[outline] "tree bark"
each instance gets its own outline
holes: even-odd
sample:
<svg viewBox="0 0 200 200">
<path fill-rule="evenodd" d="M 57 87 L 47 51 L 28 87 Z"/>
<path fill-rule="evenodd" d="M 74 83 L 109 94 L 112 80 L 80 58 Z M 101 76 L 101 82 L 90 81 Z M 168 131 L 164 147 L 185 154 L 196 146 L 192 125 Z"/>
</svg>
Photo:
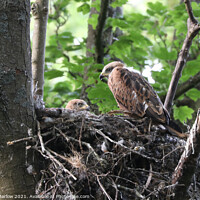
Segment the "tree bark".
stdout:
<svg viewBox="0 0 200 200">
<path fill-rule="evenodd" d="M 14 195 L 25 195 L 34 194 L 34 188 L 35 182 L 32 175 L 28 173 L 28 168 L 30 173 L 32 172 L 32 167 L 26 157 L 27 153 L 23 144 L 18 144 L 11 147 L 7 147 L 7 142 L 10 140 L 21 138 L 26 136 L 33 131 L 34 125 L 34 117 L 35 115 L 33 107 L 31 68 L 30 32 L 30 1 L 18 0 L 5 0 L 0 2 L 0 69 L 0 138 L 0 190 L 1 198 L 4 199 L 3 195 L 13 195 L 11 199 L 18 198 Z"/>
<path fill-rule="evenodd" d="M 36 0 L 34 4 L 32 6 L 32 11 L 34 18 L 34 27 L 33 38 L 32 57 L 32 64 L 33 82 L 33 86 L 36 91 L 36 94 L 40 95 L 42 99 L 43 97 L 44 77 L 45 56 L 46 33 L 47 22 L 48 18 L 48 7 L 49 1 L 47 0 Z"/>
<path fill-rule="evenodd" d="M 99 63 L 103 63 L 104 53 L 104 48 L 102 43 L 103 39 L 103 32 L 105 24 L 107 17 L 108 10 L 109 4 L 109 0 L 102 0 L 101 2 L 101 6 L 100 13 L 98 19 L 98 24 L 96 30 L 95 44 L 95 48 L 96 56 L 95 54 L 96 60 L 96 62 Z"/>
</svg>

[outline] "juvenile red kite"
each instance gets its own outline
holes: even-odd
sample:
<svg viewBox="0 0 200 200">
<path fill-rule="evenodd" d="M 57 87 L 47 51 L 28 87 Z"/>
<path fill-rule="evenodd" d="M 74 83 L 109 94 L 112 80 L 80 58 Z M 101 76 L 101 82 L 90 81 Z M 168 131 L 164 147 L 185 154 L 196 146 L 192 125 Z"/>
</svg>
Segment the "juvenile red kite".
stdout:
<svg viewBox="0 0 200 200">
<path fill-rule="evenodd" d="M 131 116 L 136 116 L 140 118 L 146 117 L 150 117 L 154 121 L 168 126 L 170 123 L 170 117 L 168 111 L 164 107 L 160 99 L 150 84 L 145 80 L 143 76 L 126 68 L 123 63 L 115 61 L 110 63 L 104 67 L 100 76 L 100 79 L 105 82 L 105 78 L 107 78 L 107 83 L 117 102 L 120 110 L 130 113 Z"/>
<path fill-rule="evenodd" d="M 67 109 L 80 111 L 83 110 L 89 110 L 89 108 L 90 108 L 84 100 L 78 99 L 74 99 L 70 101 L 69 101 L 65 108 Z"/>
</svg>

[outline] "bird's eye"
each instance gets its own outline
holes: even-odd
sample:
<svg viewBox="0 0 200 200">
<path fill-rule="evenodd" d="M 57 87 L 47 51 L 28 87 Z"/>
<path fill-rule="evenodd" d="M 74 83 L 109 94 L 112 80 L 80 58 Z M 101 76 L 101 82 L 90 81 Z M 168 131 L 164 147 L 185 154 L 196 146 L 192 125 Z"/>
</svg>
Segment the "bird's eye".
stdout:
<svg viewBox="0 0 200 200">
<path fill-rule="evenodd" d="M 114 69 L 113 68 L 109 68 L 105 71 L 110 72 Z"/>
<path fill-rule="evenodd" d="M 81 107 L 83 106 L 83 103 L 78 103 L 78 106 Z"/>
</svg>

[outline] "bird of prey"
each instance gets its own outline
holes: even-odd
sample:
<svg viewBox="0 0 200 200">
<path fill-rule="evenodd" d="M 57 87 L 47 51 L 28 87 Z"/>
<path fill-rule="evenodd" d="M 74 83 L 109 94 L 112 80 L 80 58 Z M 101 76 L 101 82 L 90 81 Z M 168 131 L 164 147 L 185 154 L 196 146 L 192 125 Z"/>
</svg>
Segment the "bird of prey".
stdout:
<svg viewBox="0 0 200 200">
<path fill-rule="evenodd" d="M 104 67 L 100 75 L 100 79 L 105 82 L 107 82 L 110 89 L 113 94 L 116 101 L 120 109 L 121 110 L 127 112 L 131 116 L 135 116 L 141 118 L 147 117 L 151 118 L 154 122 L 165 125 L 169 132 L 174 132 L 171 134 L 176 134 L 180 137 L 185 137 L 185 133 L 183 136 L 179 131 L 172 130 L 171 124 L 175 124 L 170 119 L 169 113 L 164 107 L 160 99 L 150 84 L 146 80 L 143 76 L 126 68 L 124 64 L 120 62 L 116 61 L 108 64 Z"/>
<path fill-rule="evenodd" d="M 72 99 L 74 100 L 70 100 L 66 106 L 65 108 L 67 109 L 79 111 L 85 110 L 89 110 L 90 108 L 84 100 L 78 99 Z"/>
</svg>

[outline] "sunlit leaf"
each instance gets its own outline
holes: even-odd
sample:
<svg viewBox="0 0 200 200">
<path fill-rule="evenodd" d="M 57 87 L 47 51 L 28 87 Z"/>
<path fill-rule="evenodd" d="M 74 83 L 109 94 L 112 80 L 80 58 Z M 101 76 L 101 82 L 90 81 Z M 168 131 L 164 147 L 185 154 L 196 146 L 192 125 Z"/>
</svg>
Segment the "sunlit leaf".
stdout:
<svg viewBox="0 0 200 200">
<path fill-rule="evenodd" d="M 83 4 L 77 8 L 78 13 L 79 12 L 83 12 L 81 13 L 86 14 L 90 12 L 90 7 L 88 3 L 85 3 Z"/>
<path fill-rule="evenodd" d="M 129 0 L 116 0 L 112 2 L 111 5 L 113 8 L 120 7 L 128 1 Z"/>
<path fill-rule="evenodd" d="M 188 119 L 192 119 L 192 115 L 194 111 L 193 109 L 187 106 L 182 106 L 178 107 L 174 106 L 174 119 L 177 120 L 177 119 L 181 121 L 182 123 L 187 121 Z"/>
<path fill-rule="evenodd" d="M 195 88 L 191 89 L 185 94 L 189 97 L 189 98 L 195 101 L 200 98 L 200 91 Z"/>
<path fill-rule="evenodd" d="M 92 14 L 92 15 L 88 20 L 88 22 L 91 26 L 92 24 L 93 29 L 97 29 L 96 28 L 98 21 L 98 14 Z"/>
</svg>

